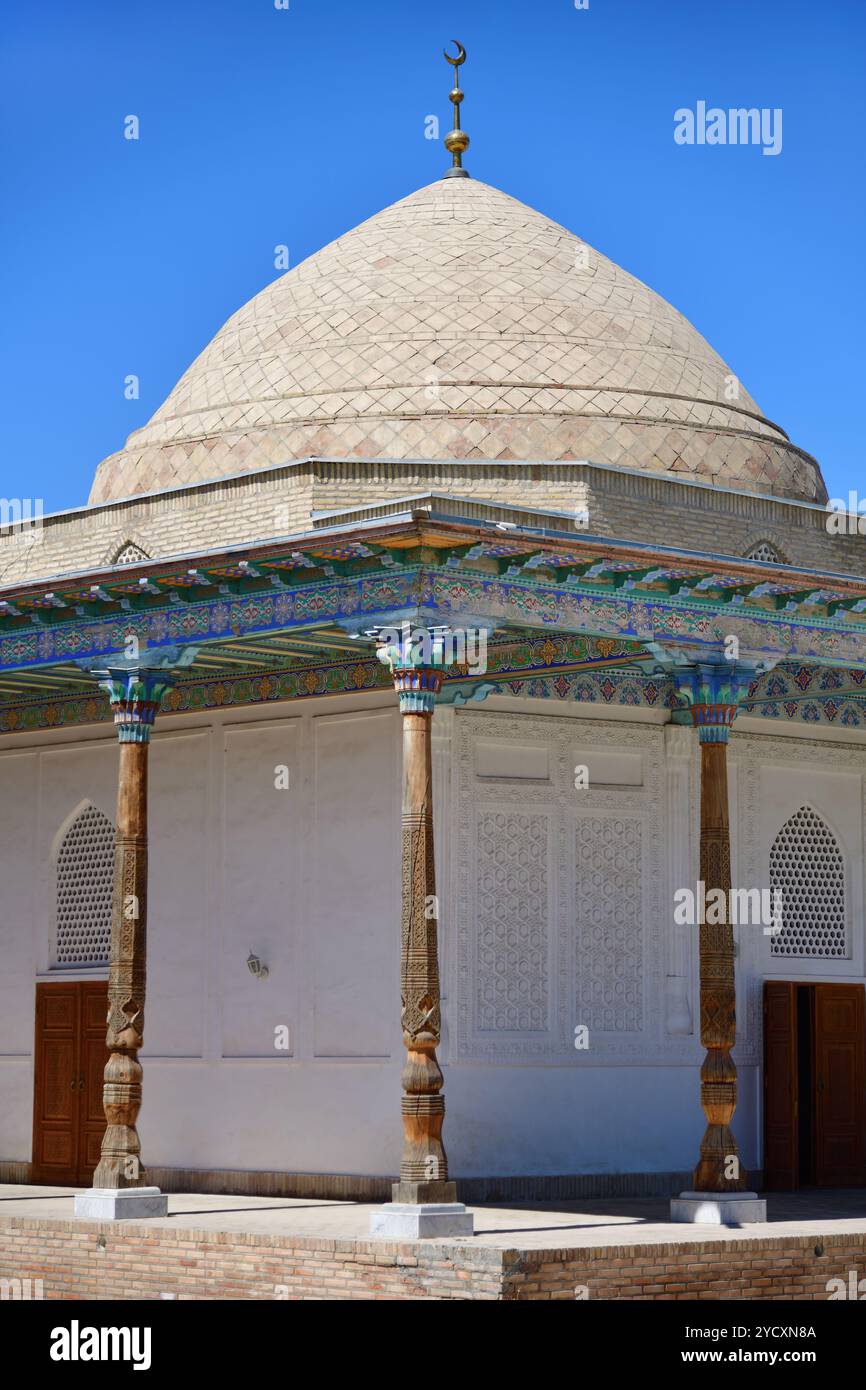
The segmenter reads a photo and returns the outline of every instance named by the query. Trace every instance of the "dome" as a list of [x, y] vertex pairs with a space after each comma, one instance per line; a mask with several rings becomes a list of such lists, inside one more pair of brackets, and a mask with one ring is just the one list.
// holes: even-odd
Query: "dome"
[[770, 422], [695, 328], [661, 297], [568, 231], [499, 190], [469, 178], [445, 178], [388, 207], [267, 286], [231, 317], [181, 379], [152, 420], [98, 467], [90, 503], [202, 481], [306, 458], [559, 461], [580, 459], [668, 474], [726, 487], [821, 502], [827, 498], [818, 465]]

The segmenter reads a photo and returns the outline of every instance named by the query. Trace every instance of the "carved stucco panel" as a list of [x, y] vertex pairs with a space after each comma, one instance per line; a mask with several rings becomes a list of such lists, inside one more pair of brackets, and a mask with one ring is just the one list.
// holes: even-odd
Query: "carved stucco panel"
[[640, 818], [587, 816], [578, 818], [575, 835], [574, 872], [576, 907], [576, 1018], [590, 1029], [590, 1040], [597, 1033], [641, 1033], [643, 1016], [643, 940], [642, 895], [643, 890], [642, 825]]
[[483, 809], [477, 812], [475, 825], [477, 878], [475, 967], [476, 977], [474, 1026], [481, 1032], [547, 1032], [549, 1028], [550, 958], [549, 869], [550, 817], [543, 814]]
[[[692, 1040], [663, 1037], [664, 914], [663, 863], [664, 747], [661, 727], [461, 709], [455, 719], [452, 840], [455, 893], [453, 968], [450, 973], [455, 1061], [543, 1061], [566, 1065], [693, 1058]], [[480, 776], [474, 753], [480, 740], [548, 748], [548, 777]], [[642, 770], [641, 785], [596, 785], [577, 791], [574, 784], [575, 750], [637, 753]], [[574, 1049], [574, 1029], [583, 1022], [591, 1027], [590, 1053]], [[501, 904], [495, 907], [490, 866], [499, 854]]]

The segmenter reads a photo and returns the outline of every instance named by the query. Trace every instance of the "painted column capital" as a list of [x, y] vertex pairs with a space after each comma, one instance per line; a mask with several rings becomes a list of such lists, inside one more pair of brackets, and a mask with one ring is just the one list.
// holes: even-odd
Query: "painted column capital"
[[109, 697], [120, 742], [148, 743], [152, 727], [163, 696], [176, 682], [181, 670], [191, 666], [199, 649], [194, 647], [167, 648], [156, 651], [143, 651], [133, 657], [114, 656], [102, 661], [81, 660], [77, 664], [96, 678], [100, 687]]
[[752, 686], [765, 667], [762, 663], [749, 659], [728, 659], [722, 652], [679, 665], [670, 666], [668, 673], [680, 702], [678, 713], [685, 717], [691, 716], [692, 725], [698, 729], [700, 743], [726, 743], [740, 706], [747, 701]]
[[405, 623], [399, 635], [392, 630], [377, 650], [377, 658], [390, 669], [399, 700], [401, 714], [433, 714], [437, 696], [441, 689], [445, 659], [444, 640], [423, 628], [410, 630], [409, 625]]
[[163, 694], [174, 684], [174, 676], [169, 672], [140, 667], [109, 667], [97, 672], [100, 687], [109, 695], [119, 742], [147, 743]]
[[730, 729], [735, 721], [737, 706], [733, 704], [714, 703], [710, 704], [697, 704], [690, 706], [694, 725], [698, 729], [699, 743], [727, 743]]

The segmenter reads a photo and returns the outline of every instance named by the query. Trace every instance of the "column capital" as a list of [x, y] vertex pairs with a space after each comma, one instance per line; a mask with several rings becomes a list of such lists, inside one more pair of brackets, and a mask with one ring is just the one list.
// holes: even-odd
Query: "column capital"
[[174, 683], [173, 673], [138, 667], [107, 667], [93, 673], [99, 678], [99, 685], [108, 694], [120, 742], [147, 742], [163, 695]]
[[673, 713], [675, 722], [687, 721], [697, 728], [700, 743], [726, 743], [740, 706], [746, 702], [753, 684], [761, 674], [775, 664], [775, 660], [765, 661], [750, 657], [738, 658], [729, 657], [724, 648], [666, 654], [662, 662], [680, 703]]
[[377, 650], [377, 658], [390, 669], [399, 700], [401, 714], [433, 714], [437, 696], [441, 688], [446, 659], [444, 639], [425, 628], [411, 629], [407, 622], [399, 633], [392, 629]]
[[685, 673], [674, 672], [673, 676], [679, 697], [690, 713], [701, 743], [726, 743], [740, 705], [746, 697], [758, 674], [756, 663], [733, 660], [721, 656], [708, 661], [697, 662]]
[[77, 663], [96, 677], [99, 685], [108, 695], [118, 733], [119, 742], [149, 743], [150, 732], [163, 695], [177, 680], [180, 668], [188, 667], [194, 660], [199, 648], [187, 647], [145, 651], [132, 658], [116, 657], [102, 662], [84, 661]]

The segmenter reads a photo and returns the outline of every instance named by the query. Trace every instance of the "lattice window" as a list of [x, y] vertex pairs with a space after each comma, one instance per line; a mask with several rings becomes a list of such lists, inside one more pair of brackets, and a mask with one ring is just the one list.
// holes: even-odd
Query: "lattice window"
[[749, 551], [745, 558], [760, 562], [779, 564], [787, 563], [772, 544], [766, 540], [762, 540]]
[[57, 904], [55, 961], [57, 965], [99, 965], [108, 961], [110, 939], [114, 851], [114, 828], [110, 820], [94, 806], [87, 806], [76, 817], [63, 836], [57, 859]]
[[146, 554], [139, 546], [129, 540], [120, 549], [116, 555], [112, 563], [118, 565], [126, 565], [146, 560], [149, 558]]
[[848, 956], [843, 855], [834, 834], [818, 814], [808, 806], [802, 806], [786, 823], [778, 833], [770, 852], [770, 887], [781, 891], [782, 931], [770, 936], [771, 956], [844, 958]]

